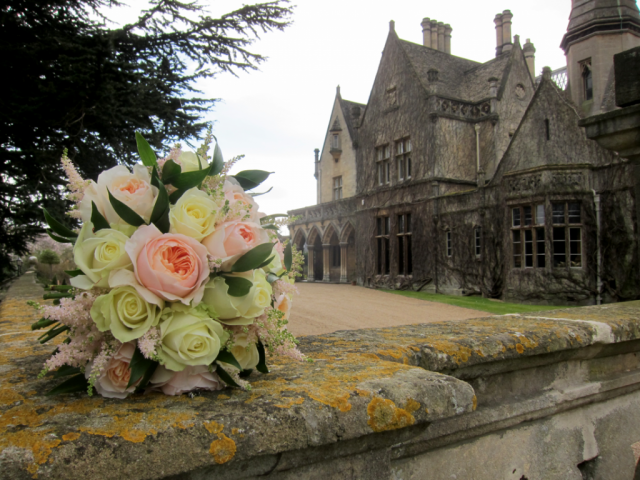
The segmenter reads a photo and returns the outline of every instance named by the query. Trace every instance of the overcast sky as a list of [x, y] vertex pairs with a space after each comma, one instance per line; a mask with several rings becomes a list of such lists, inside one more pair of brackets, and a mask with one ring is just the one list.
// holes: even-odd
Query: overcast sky
[[[452, 54], [484, 63], [495, 56], [495, 14], [509, 8], [513, 14], [512, 33], [520, 35], [522, 45], [529, 37], [536, 47], [536, 69], [539, 73], [544, 65], [554, 69], [565, 65], [565, 57], [559, 45], [566, 28], [571, 7], [571, 0], [538, 0], [534, 2], [495, 0], [422, 1], [408, 0], [381, 1], [365, 0], [298, 0], [292, 19], [294, 23], [284, 31], [266, 34], [253, 45], [253, 50], [270, 58], [258, 70], [235, 77], [226, 73], [198, 84], [206, 96], [222, 99], [205, 118], [214, 122], [214, 131], [226, 159], [239, 154], [247, 155], [236, 170], [257, 168], [276, 172], [263, 185], [274, 189], [267, 195], [257, 198], [263, 212], [275, 213], [316, 204], [316, 183], [314, 178], [313, 149], [322, 147], [337, 86], [341, 86], [342, 98], [362, 103], [367, 102], [389, 29], [389, 21], [394, 19], [396, 32], [401, 39], [422, 44], [421, 21], [425, 16], [452, 25]], [[215, 15], [226, 13], [240, 6], [244, 2], [231, 0], [200, 0]], [[145, 2], [130, 0], [134, 10]]]

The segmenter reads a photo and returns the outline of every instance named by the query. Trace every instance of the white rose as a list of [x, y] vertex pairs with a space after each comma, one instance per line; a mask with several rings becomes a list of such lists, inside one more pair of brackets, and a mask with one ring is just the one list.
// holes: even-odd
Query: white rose
[[88, 290], [95, 286], [104, 288], [108, 287], [108, 280], [110, 272], [119, 269], [132, 267], [131, 260], [123, 247], [130, 238], [120, 231], [113, 229], [103, 229], [93, 233], [93, 224], [88, 220], [83, 225], [73, 249], [74, 253], [74, 260], [78, 268], [83, 271], [84, 275], [80, 275], [71, 279], [71, 285], [77, 288]]
[[183, 194], [175, 205], [171, 206], [169, 217], [171, 226], [171, 233], [177, 233], [185, 235], [200, 241], [214, 231], [216, 222], [219, 217], [220, 206], [206, 193], [194, 187]]
[[97, 184], [93, 182], [85, 189], [84, 196], [79, 205], [83, 223], [90, 221], [92, 210], [92, 200], [96, 205], [97, 209], [106, 219], [109, 224], [126, 224], [114, 210], [109, 200], [108, 191], [116, 198], [132, 209], [147, 222], [149, 221], [158, 192], [158, 189], [150, 184], [151, 180], [147, 168], [142, 165], [134, 165], [132, 174], [125, 166], [119, 165], [99, 174]]
[[231, 276], [244, 278], [252, 282], [252, 287], [247, 295], [240, 297], [233, 297], [228, 294], [228, 285], [223, 277], [218, 276], [211, 280], [205, 287], [205, 292], [202, 301], [213, 308], [218, 315], [218, 321], [228, 325], [247, 325], [252, 324], [255, 318], [263, 314], [265, 310], [271, 304], [272, 287], [266, 279], [265, 273], [261, 270], [248, 271], [250, 272], [232, 274]]
[[208, 168], [208, 164], [204, 159], [200, 158], [200, 162], [197, 154], [192, 152], [182, 152], [176, 161], [181, 167], [181, 172], [188, 172], [200, 170], [203, 168]]
[[117, 270], [110, 276], [110, 285], [112, 289], [108, 294], [99, 296], [95, 301], [89, 312], [99, 331], [104, 332], [110, 330], [114, 337], [121, 342], [125, 343], [138, 338], [145, 334], [153, 326], [157, 326], [164, 307], [164, 301], [145, 288], [139, 285], [133, 272], [126, 270]]
[[222, 346], [227, 340], [229, 335], [218, 322], [210, 318], [200, 310], [192, 309], [180, 304], [173, 304], [170, 311], [166, 311], [159, 325], [161, 336], [161, 345], [157, 355], [168, 370], [181, 371], [187, 366], [209, 365], [216, 359]]
[[230, 351], [241, 366], [243, 370], [252, 369], [256, 367], [259, 361], [259, 353], [257, 347], [256, 342], [249, 342], [247, 333], [241, 333], [239, 334], [235, 334], [233, 339], [234, 345]]

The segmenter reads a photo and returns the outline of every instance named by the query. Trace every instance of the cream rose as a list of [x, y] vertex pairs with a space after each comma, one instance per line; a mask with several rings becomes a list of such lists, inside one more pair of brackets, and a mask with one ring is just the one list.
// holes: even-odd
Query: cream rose
[[183, 194], [175, 205], [171, 206], [169, 217], [172, 233], [177, 233], [182, 234], [200, 241], [214, 231], [215, 225], [220, 216], [220, 206], [206, 193], [194, 187]]
[[206, 247], [208, 252], [215, 257], [228, 261], [240, 256], [255, 247], [259, 245], [270, 241], [267, 231], [258, 224], [251, 222], [234, 221], [224, 223], [218, 226], [214, 232], [202, 240], [202, 244]]
[[133, 272], [126, 270], [120, 270], [113, 273], [110, 279], [110, 285], [112, 289], [108, 294], [99, 296], [95, 301], [90, 311], [90, 314], [100, 332], [110, 331], [116, 339], [124, 343], [138, 338], [145, 334], [151, 327], [158, 324], [165, 302], [145, 288], [141, 287], [136, 280]]
[[200, 170], [203, 168], [208, 168], [207, 162], [203, 159], [198, 160], [198, 157], [196, 153], [186, 151], [188, 152], [181, 152], [178, 158], [175, 162], [181, 166], [181, 172], [188, 172]]
[[[135, 351], [135, 342], [129, 342], [121, 345], [119, 349], [116, 353], [109, 361], [107, 365], [96, 379], [94, 386], [100, 395], [107, 398], [113, 398], [124, 399], [131, 393], [133, 393], [138, 382], [128, 388], [127, 387], [131, 375], [130, 364], [133, 355]], [[85, 371], [85, 377], [89, 378], [93, 369], [93, 364], [90, 362]]]
[[220, 390], [226, 387], [220, 380], [217, 374], [210, 372], [208, 366], [201, 365], [197, 366], [190, 366], [179, 372], [175, 372], [167, 369], [163, 366], [159, 365], [150, 380], [150, 386], [154, 389], [160, 390], [166, 395], [178, 395], [195, 390]]
[[242, 370], [252, 369], [256, 367], [259, 362], [259, 354], [256, 343], [255, 341], [249, 342], [247, 333], [240, 333], [234, 335], [233, 339], [234, 345], [230, 350], [242, 368]]
[[252, 324], [255, 318], [263, 314], [265, 310], [271, 303], [272, 287], [266, 279], [265, 273], [261, 270], [255, 270], [249, 272], [232, 274], [232, 276], [244, 278], [252, 282], [252, 287], [247, 295], [240, 297], [233, 297], [228, 294], [228, 286], [224, 278], [220, 276], [213, 278], [206, 286], [202, 301], [213, 308], [218, 315], [218, 321], [228, 325], [247, 325]]
[[216, 359], [221, 348], [227, 340], [229, 335], [218, 322], [206, 316], [202, 310], [191, 309], [179, 304], [174, 304], [170, 311], [166, 311], [159, 325], [161, 336], [161, 343], [158, 355], [167, 369], [175, 371], [182, 371], [186, 366], [209, 365]]
[[168, 301], [179, 301], [188, 305], [192, 300], [195, 306], [200, 302], [210, 273], [208, 265], [206, 248], [194, 239], [180, 234], [163, 234], [153, 225], [141, 226], [125, 244], [125, 249], [129, 255], [133, 264], [136, 277], [139, 283], [161, 298]]
[[226, 179], [223, 188], [225, 199], [229, 201], [229, 205], [238, 215], [238, 219], [248, 221], [259, 223], [260, 215], [258, 211], [258, 206], [254, 199], [249, 195], [246, 194], [240, 185], [234, 184], [227, 180]]
[[108, 287], [108, 278], [111, 271], [124, 268], [131, 268], [131, 261], [124, 247], [129, 237], [120, 231], [113, 229], [103, 229], [93, 234], [93, 224], [88, 220], [83, 225], [73, 249], [75, 262], [78, 268], [82, 270], [84, 274], [71, 278], [71, 285], [77, 288], [88, 290], [95, 286], [104, 288]]
[[106, 219], [109, 224], [126, 224], [114, 210], [109, 200], [108, 191], [116, 198], [132, 209], [148, 223], [158, 192], [157, 188], [151, 185], [151, 180], [147, 168], [141, 165], [135, 165], [131, 173], [126, 166], [116, 166], [104, 172], [99, 175], [97, 184], [93, 182], [85, 189], [85, 195], [79, 205], [83, 223], [90, 221], [92, 210], [92, 200], [96, 205], [99, 211]]

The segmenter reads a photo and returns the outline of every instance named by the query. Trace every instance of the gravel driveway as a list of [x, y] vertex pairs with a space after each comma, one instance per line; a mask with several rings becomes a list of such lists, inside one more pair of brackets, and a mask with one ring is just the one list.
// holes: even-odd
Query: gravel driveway
[[340, 284], [296, 283], [300, 295], [294, 295], [291, 315], [289, 321], [289, 329], [295, 336], [322, 334], [339, 330], [386, 327], [398, 325], [476, 318], [490, 315], [489, 313], [465, 308], [411, 298], [362, 287]]

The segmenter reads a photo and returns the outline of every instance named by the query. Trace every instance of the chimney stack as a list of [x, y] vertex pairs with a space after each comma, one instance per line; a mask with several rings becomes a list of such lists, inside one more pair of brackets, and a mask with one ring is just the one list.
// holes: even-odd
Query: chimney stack
[[424, 18], [421, 24], [422, 28], [423, 36], [423, 46], [431, 48], [431, 22], [430, 18]]
[[444, 49], [445, 53], [450, 54], [451, 54], [451, 38], [452, 28], [449, 24], [445, 24], [444, 27]]
[[315, 167], [314, 176], [317, 180], [318, 179], [319, 171], [319, 149], [317, 148], [315, 149], [314, 150], [315, 157], [314, 166]]
[[431, 48], [432, 48], [437, 50], [438, 46], [438, 24], [437, 20], [433, 19], [432, 21], [431, 19]]
[[442, 22], [438, 22], [438, 27], [437, 31], [438, 35], [438, 42], [437, 49], [442, 52], [444, 52], [444, 23]]
[[524, 55], [532, 80], [535, 80], [536, 76], [535, 63], [535, 54], [536, 50], [534, 46], [530, 41], [530, 39], [527, 39], [523, 47], [523, 51]]
[[513, 15], [509, 10], [505, 10], [502, 14], [502, 25], [503, 37], [502, 52], [509, 51], [513, 48], [511, 33], [511, 22]]
[[496, 57], [502, 53], [503, 35], [503, 25], [502, 14], [497, 14], [494, 19], [495, 26], [496, 32]]

